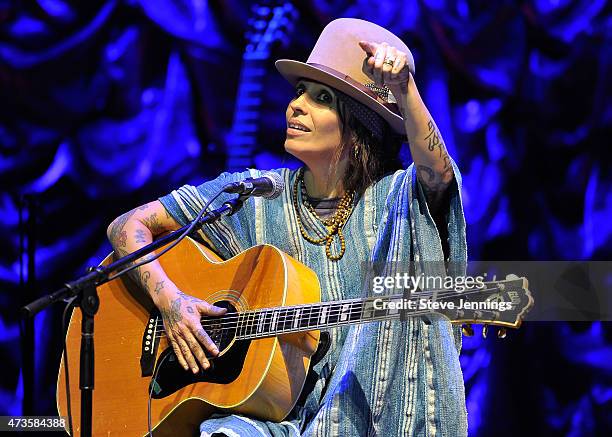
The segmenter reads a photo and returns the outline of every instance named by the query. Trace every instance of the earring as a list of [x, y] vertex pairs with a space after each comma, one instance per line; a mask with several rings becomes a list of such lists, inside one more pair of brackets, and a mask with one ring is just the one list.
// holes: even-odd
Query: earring
[[359, 146], [357, 145], [355, 145], [354, 150], [354, 158], [357, 159], [359, 155]]

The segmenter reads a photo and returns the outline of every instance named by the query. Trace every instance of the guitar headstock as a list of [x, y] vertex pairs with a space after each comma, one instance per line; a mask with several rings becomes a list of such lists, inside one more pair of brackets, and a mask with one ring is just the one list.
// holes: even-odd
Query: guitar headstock
[[454, 302], [453, 308], [445, 307], [434, 310], [450, 319], [452, 323], [461, 324], [479, 323], [489, 325], [495, 325], [503, 327], [518, 328], [528, 312], [534, 306], [534, 300], [528, 288], [527, 278], [514, 275], [508, 275], [505, 280], [484, 282], [484, 287], [471, 289], [462, 293], [457, 292], [451, 297], [444, 298], [444, 302]]
[[274, 44], [280, 43], [283, 45], [288, 45], [288, 35], [292, 31], [293, 25], [298, 16], [298, 12], [290, 2], [266, 2], [252, 6], [252, 16], [249, 20], [249, 29], [246, 33], [247, 45], [244, 55], [244, 59], [259, 59], [264, 60], [269, 58], [271, 50]]

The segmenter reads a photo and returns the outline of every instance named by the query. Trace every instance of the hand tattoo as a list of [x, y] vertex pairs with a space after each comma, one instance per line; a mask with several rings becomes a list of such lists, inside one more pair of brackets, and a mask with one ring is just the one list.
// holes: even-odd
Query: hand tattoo
[[169, 324], [173, 324], [182, 321], [182, 315], [180, 311], [181, 301], [180, 297], [173, 301], [172, 300], [171, 306], [169, 310], [163, 309], [161, 311], [162, 316]]
[[179, 291], [178, 294], [181, 298], [190, 302], [195, 303], [200, 302], [200, 299], [197, 298], [193, 296], [189, 295], [186, 294], [181, 291]]

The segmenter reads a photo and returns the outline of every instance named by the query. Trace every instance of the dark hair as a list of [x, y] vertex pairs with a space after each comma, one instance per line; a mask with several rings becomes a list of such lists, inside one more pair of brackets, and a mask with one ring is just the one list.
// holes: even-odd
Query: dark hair
[[355, 116], [344, 102], [340, 101], [338, 107], [339, 116], [341, 121], [342, 136], [338, 158], [347, 153], [348, 163], [343, 179], [343, 184], [346, 191], [354, 190], [358, 195], [362, 195], [366, 188], [380, 179], [384, 175], [402, 168], [402, 164], [398, 156], [404, 138], [394, 133], [388, 123], [383, 122], [384, 126], [382, 138], [377, 136], [360, 121]]

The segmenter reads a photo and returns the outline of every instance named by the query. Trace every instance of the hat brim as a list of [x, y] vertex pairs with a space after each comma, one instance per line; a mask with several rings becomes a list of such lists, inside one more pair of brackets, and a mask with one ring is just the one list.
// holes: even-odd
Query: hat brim
[[286, 59], [280, 59], [275, 62], [275, 66], [281, 75], [294, 86], [301, 79], [311, 80], [322, 83], [343, 92], [377, 113], [389, 124], [395, 133], [402, 135], [406, 135], [404, 122], [401, 116], [381, 103], [361, 88], [366, 88], [348, 76], [331, 69], [324, 70], [318, 66], [305, 63], [298, 61]]

